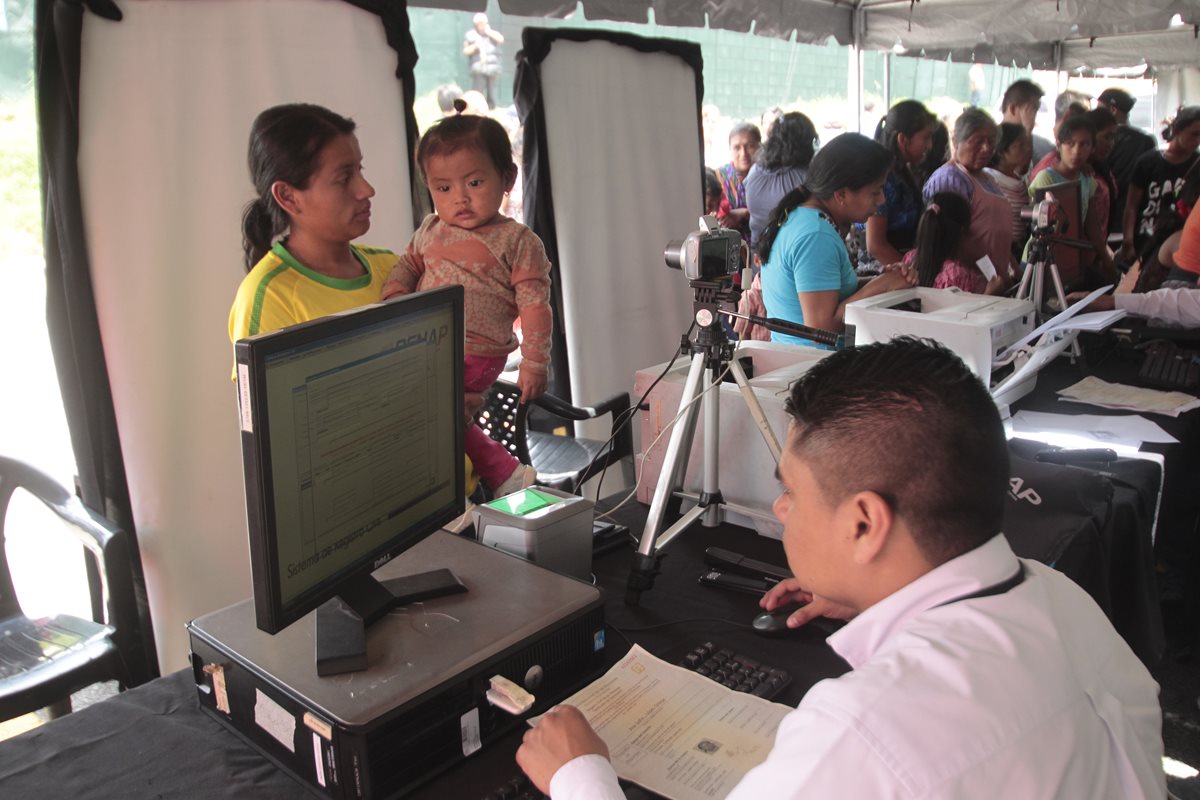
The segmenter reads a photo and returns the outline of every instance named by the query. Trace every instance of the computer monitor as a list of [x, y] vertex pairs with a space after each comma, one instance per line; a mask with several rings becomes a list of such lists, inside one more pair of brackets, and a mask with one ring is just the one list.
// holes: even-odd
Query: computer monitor
[[[397, 603], [417, 598], [400, 596], [371, 577], [372, 572], [464, 511], [463, 290], [457, 286], [417, 294], [240, 340], [235, 349], [256, 626], [272, 635], [317, 608], [317, 664], [320, 675], [366, 668], [365, 627]], [[458, 584], [446, 571], [419, 576], [417, 591], [425, 596]]]

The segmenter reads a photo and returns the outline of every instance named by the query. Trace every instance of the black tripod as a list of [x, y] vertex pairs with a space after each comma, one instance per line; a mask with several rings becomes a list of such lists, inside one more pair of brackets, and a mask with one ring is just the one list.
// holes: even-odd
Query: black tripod
[[[780, 445], [741, 366], [734, 357], [735, 344], [730, 342], [719, 320], [719, 314], [744, 318], [773, 331], [797, 336], [828, 345], [836, 345], [838, 334], [776, 319], [741, 314], [722, 308], [723, 303], [735, 306], [741, 293], [730, 281], [694, 280], [689, 283], [695, 291], [694, 312], [697, 326], [692, 335], [683, 339], [682, 349], [691, 355], [691, 364], [684, 386], [678, 413], [627, 584], [626, 604], [638, 605], [642, 591], [652, 588], [663, 555], [659, 550], [699, 518], [705, 527], [716, 527], [722, 520], [721, 509], [727, 507], [754, 515], [756, 510], [737, 507], [725, 502], [720, 489], [719, 470], [720, 396], [713, 390], [727, 370], [733, 375], [750, 412], [776, 462], [781, 454]], [[668, 502], [681, 492], [695, 431], [699, 405], [703, 405], [704, 443], [702, 488], [695, 507], [686, 512], [666, 531], [661, 530]]]

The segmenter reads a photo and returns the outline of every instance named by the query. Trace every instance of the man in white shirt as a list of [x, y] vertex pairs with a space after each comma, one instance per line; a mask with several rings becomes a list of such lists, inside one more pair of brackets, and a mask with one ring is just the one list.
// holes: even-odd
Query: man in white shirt
[[[750, 771], [729, 797], [744, 800], [802, 797], [941, 798], [1163, 798], [1166, 791], [1162, 768], [1161, 713], [1154, 681], [1087, 594], [1065, 577], [1039, 563], [1016, 559], [1000, 530], [1010, 473], [1002, 424], [986, 390], [958, 358], [937, 344], [906, 338], [837, 352], [817, 364], [793, 386], [787, 409], [794, 419], [779, 470], [783, 491], [773, 510], [784, 523], [784, 548], [795, 577], [778, 585], [762, 599], [767, 609], [797, 599], [809, 602], [788, 621], [793, 628], [821, 615], [851, 620], [828, 642], [854, 668], [847, 675], [818, 683], [782, 722], [767, 761]], [[559, 706], [527, 733], [516, 759], [537, 786], [557, 800], [591, 800], [623, 797], [603, 742], [576, 709]]]
[[1168, 327], [1200, 327], [1200, 288], [1175, 287], [1158, 289], [1142, 293], [1125, 293], [1101, 296], [1088, 306], [1089, 310], [1101, 311], [1117, 309], [1126, 311], [1132, 315], [1149, 319], [1158, 324]]

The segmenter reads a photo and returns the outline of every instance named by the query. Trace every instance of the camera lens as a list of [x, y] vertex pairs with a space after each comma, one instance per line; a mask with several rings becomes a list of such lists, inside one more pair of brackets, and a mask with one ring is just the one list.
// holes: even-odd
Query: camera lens
[[684, 261], [684, 252], [685, 240], [675, 240], [667, 243], [664, 250], [664, 260], [668, 267], [682, 270]]

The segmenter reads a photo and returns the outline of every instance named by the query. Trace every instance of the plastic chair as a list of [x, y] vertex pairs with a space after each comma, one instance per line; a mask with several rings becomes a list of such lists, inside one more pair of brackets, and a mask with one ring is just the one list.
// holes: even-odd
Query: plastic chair
[[[520, 389], [514, 384], [504, 381], [496, 381], [476, 417], [476, 423], [520, 461], [533, 466], [538, 472], [538, 484], [580, 493], [581, 487], [577, 485], [585, 474], [589, 478], [598, 476], [605, 467], [620, 461], [629, 482], [633, 479], [633, 446], [631, 421], [626, 420], [620, 431], [614, 430], [629, 413], [630, 399], [627, 392], [614, 395], [594, 407], [575, 406], [546, 393], [530, 404], [520, 404]], [[605, 441], [557, 435], [528, 429], [528, 417], [531, 405], [560, 419], [576, 422], [611, 415], [613, 422], [611, 431], [616, 434], [610, 447]]]
[[[47, 707], [51, 718], [70, 711], [70, 694], [94, 683], [116, 679], [123, 688], [129, 686], [129, 672], [124, 654], [138, 625], [127, 535], [107, 520], [84, 507], [81, 501], [50, 477], [21, 461], [0, 456], [0, 722]], [[18, 488], [31, 494], [66, 523], [60, 530], [73, 534], [83, 545], [100, 580], [102, 603], [93, 592], [93, 611], [96, 621], [66, 615], [34, 620], [23, 615], [14, 588], [3, 543], [9, 503]]]

